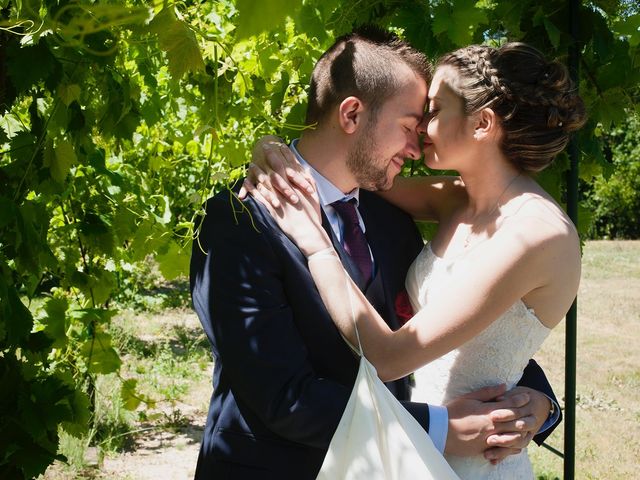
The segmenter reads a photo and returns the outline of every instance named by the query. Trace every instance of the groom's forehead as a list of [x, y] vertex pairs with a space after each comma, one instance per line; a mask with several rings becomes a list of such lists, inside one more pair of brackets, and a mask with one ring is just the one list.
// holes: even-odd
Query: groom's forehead
[[386, 100], [382, 106], [381, 113], [391, 115], [398, 117], [405, 117], [421, 121], [424, 115], [428, 100], [427, 93], [428, 86], [427, 82], [420, 78], [416, 78], [406, 84]]

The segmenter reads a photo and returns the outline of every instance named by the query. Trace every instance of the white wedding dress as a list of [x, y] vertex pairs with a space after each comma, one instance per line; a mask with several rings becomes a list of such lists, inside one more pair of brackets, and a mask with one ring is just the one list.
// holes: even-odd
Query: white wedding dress
[[[550, 331], [522, 301], [518, 301], [512, 307], [480, 334], [457, 349], [415, 371], [416, 387], [412, 395], [413, 401], [443, 404], [449, 400], [482, 387], [505, 383], [508, 389], [516, 386], [529, 360], [547, 337]], [[428, 243], [411, 266], [406, 279], [406, 287], [413, 307], [416, 312], [447, 287], [457, 269], [470, 270], [473, 266], [466, 255], [450, 259], [437, 257]], [[495, 466], [481, 456], [467, 457], [446, 456], [447, 461], [460, 478], [477, 480], [484, 479], [533, 479], [534, 475], [526, 450], [511, 456]]]

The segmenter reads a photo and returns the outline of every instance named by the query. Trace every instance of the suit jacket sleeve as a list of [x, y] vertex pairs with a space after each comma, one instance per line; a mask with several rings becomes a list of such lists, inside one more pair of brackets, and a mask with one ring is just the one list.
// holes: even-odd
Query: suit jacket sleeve
[[271, 431], [288, 440], [319, 448], [327, 448], [341, 417], [351, 392], [351, 387], [316, 375], [310, 362], [306, 346], [297, 329], [287, 295], [293, 294], [284, 288], [284, 280], [291, 257], [287, 258], [282, 242], [286, 240], [283, 233], [276, 228], [251, 198], [243, 204], [251, 209], [251, 214], [234, 212], [230, 203], [216, 196], [210, 200], [199, 238], [194, 243], [192, 262], [192, 286], [194, 306], [212, 343], [216, 361], [223, 362], [222, 367], [233, 392]]
[[[557, 399], [541, 367], [531, 358], [518, 385], [528, 387], [541, 392], [548, 396], [553, 401], [558, 405]], [[546, 430], [538, 435], [534, 436], [533, 440], [540, 446], [544, 441], [562, 421], [562, 412], [554, 424]]]

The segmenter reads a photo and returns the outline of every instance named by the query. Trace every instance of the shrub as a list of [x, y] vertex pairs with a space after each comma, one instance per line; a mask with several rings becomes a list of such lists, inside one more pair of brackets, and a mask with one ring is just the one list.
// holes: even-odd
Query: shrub
[[590, 191], [587, 195], [587, 203], [593, 213], [593, 221], [589, 237], [596, 239], [602, 238], [615, 239], [640, 239], [640, 118], [636, 116], [629, 118], [623, 125], [613, 130], [607, 141], [611, 150], [612, 173], [609, 177], [602, 175], [596, 178]]

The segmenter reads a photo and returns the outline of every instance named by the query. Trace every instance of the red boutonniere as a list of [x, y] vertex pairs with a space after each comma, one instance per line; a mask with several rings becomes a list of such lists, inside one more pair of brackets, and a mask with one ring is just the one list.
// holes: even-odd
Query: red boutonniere
[[410, 302], [408, 294], [406, 290], [402, 290], [397, 294], [395, 301], [395, 309], [397, 317], [401, 326], [414, 316], [413, 309]]

